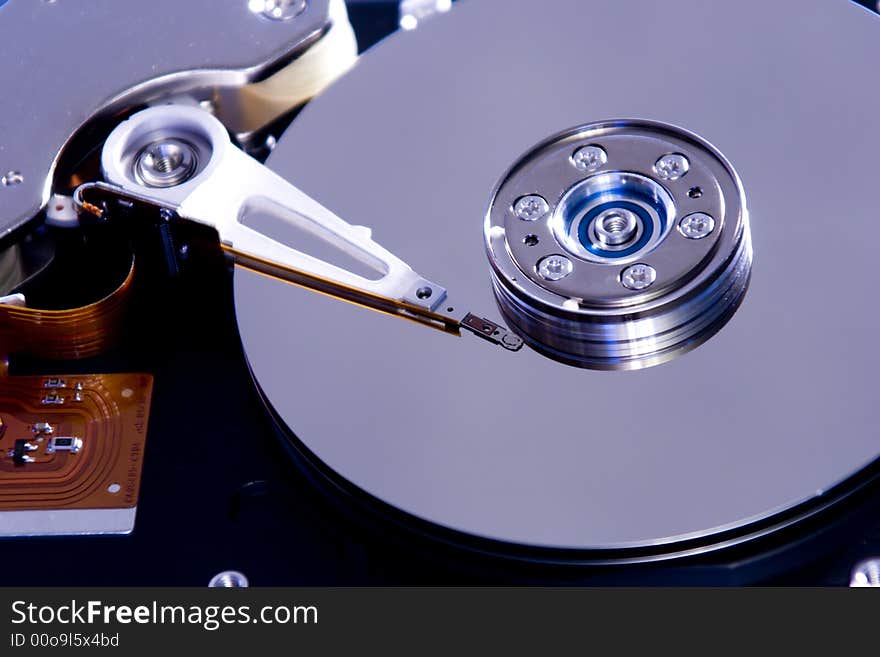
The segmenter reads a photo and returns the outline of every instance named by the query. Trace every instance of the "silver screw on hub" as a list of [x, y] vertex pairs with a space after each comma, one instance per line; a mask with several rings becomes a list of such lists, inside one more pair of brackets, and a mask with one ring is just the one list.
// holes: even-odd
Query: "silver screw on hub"
[[569, 275], [573, 270], [573, 262], [564, 256], [558, 255], [552, 255], [544, 258], [537, 264], [537, 270], [540, 276], [546, 280], [551, 281], [557, 281], [562, 279]]
[[851, 574], [850, 587], [875, 587], [880, 588], [880, 557], [863, 561], [856, 565]]
[[687, 157], [681, 154], [675, 153], [671, 153], [663, 156], [657, 160], [654, 166], [654, 171], [661, 179], [669, 181], [675, 181], [685, 176], [689, 172], [690, 163]]
[[705, 238], [713, 232], [715, 228], [715, 221], [713, 217], [705, 213], [696, 212], [683, 217], [678, 226], [679, 232], [685, 237], [689, 239], [697, 240]]
[[236, 571], [224, 571], [214, 576], [207, 585], [212, 588], [244, 588], [249, 587], [249, 582], [247, 578], [243, 573]]
[[248, 0], [248, 7], [252, 12], [263, 16], [272, 20], [283, 21], [289, 20], [294, 18], [303, 12], [307, 6], [307, 0]]
[[138, 154], [135, 161], [135, 173], [138, 181], [149, 187], [162, 188], [172, 187], [180, 184], [192, 177], [197, 165], [197, 157], [194, 147], [187, 142], [177, 139], [169, 138], [154, 142], [144, 147]]
[[643, 264], [635, 264], [625, 269], [621, 275], [621, 281], [624, 287], [631, 290], [638, 291], [645, 289], [652, 285], [655, 281], [657, 276], [656, 270], [649, 265]]
[[579, 171], [586, 172], [591, 172], [595, 171], [606, 164], [608, 159], [607, 152], [599, 146], [595, 145], [588, 145], [579, 149], [572, 155], [571, 159], [573, 164]]
[[528, 195], [517, 200], [514, 206], [514, 212], [518, 218], [524, 221], [535, 221], [546, 215], [550, 210], [549, 205], [545, 199], [538, 195]]

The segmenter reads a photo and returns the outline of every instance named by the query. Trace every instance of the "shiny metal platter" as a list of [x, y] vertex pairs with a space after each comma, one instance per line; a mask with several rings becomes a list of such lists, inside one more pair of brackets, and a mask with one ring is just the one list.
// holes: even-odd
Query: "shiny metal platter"
[[565, 365], [527, 348], [514, 354], [391, 319], [246, 272], [236, 272], [236, 310], [243, 343], [256, 381], [274, 411], [310, 457], [335, 479], [430, 525], [505, 544], [574, 550], [639, 548], [669, 552], [690, 538], [709, 546], [830, 500], [829, 494], [880, 457], [876, 419], [877, 327], [877, 155], [880, 151], [880, 85], [873, 84], [880, 55], [880, 19], [846, 0], [746, 0], [730, 3], [593, 0], [463, 0], [451, 12], [412, 32], [398, 33], [366, 54], [353, 71], [306, 108], [279, 143], [268, 164], [350, 222], [371, 226], [377, 239], [425, 273], [444, 281], [462, 305], [491, 308], [495, 304], [483, 235], [484, 220], [497, 182], [520, 156], [555, 133], [592, 122], [624, 118], [670, 123], [701, 136], [726, 156], [741, 176], [749, 209], [754, 253], [749, 291], [727, 324], [702, 345], [665, 363], [635, 371], [598, 371]]

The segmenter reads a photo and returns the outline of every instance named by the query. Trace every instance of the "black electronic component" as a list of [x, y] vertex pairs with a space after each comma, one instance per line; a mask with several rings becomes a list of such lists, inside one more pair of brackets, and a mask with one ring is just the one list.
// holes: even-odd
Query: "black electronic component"
[[10, 454], [14, 463], [17, 465], [23, 465], [33, 461], [33, 458], [28, 455], [29, 452], [36, 450], [36, 446], [35, 446], [24, 439], [16, 439], [13, 449]]

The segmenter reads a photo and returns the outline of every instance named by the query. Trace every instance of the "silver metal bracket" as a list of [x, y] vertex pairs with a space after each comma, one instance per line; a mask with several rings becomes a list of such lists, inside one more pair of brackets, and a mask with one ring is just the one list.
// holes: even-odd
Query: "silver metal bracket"
[[50, 199], [53, 172], [60, 152], [82, 126], [92, 121], [109, 118], [130, 107], [157, 102], [175, 94], [204, 93], [234, 89], [269, 78], [314, 45], [329, 28], [331, 8], [329, 0], [310, 0], [292, 21], [271, 20], [251, 10], [246, 0], [223, 2], [212, 0], [152, 0], [146, 3], [133, 0], [91, 0], [87, 2], [7, 2], [0, 12], [0, 38], [5, 56], [0, 109], [0, 240], [34, 218]]
[[[462, 327], [508, 349], [518, 349], [522, 343], [497, 324], [467, 314], [463, 320], [442, 311], [447, 299], [446, 288], [416, 273], [408, 264], [373, 240], [369, 228], [348, 223], [232, 144], [224, 125], [207, 112], [195, 107], [169, 105], [145, 109], [117, 126], [106, 141], [102, 153], [102, 170], [107, 182], [82, 185], [74, 196], [79, 207], [99, 214], [103, 212], [95, 194], [152, 205], [167, 214], [213, 227], [218, 233], [221, 246], [239, 266], [375, 310], [409, 319], [457, 335]], [[376, 276], [370, 277], [346, 269], [274, 239], [248, 224], [253, 215], [269, 216], [318, 239], [366, 266]]]

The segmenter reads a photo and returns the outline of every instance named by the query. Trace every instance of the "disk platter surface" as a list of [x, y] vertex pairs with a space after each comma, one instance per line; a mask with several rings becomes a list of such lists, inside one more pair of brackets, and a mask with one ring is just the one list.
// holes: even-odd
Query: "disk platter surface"
[[[555, 133], [597, 121], [635, 119], [676, 125], [707, 140], [729, 160], [742, 179], [750, 218], [753, 259], [749, 289], [728, 323], [705, 343], [660, 365], [632, 371], [600, 371], [563, 364], [527, 348], [514, 354], [467, 336], [458, 339], [239, 270], [235, 282], [237, 320], [250, 366], [265, 399], [312, 459], [340, 482], [431, 525], [510, 545], [603, 552], [636, 547], [667, 553], [691, 538], [707, 545], [823, 503], [835, 489], [880, 457], [876, 423], [876, 245], [875, 157], [880, 150], [880, 86], [868, 84], [880, 55], [880, 22], [876, 16], [846, 1], [704, 3], [694, 0], [668, 2], [466, 0], [413, 32], [399, 32], [366, 53], [354, 70], [307, 107], [284, 135], [267, 164], [352, 223], [370, 226], [376, 239], [449, 290], [452, 304], [499, 318], [482, 231], [497, 182], [523, 154]], [[298, 235], [276, 233], [295, 245]]]

